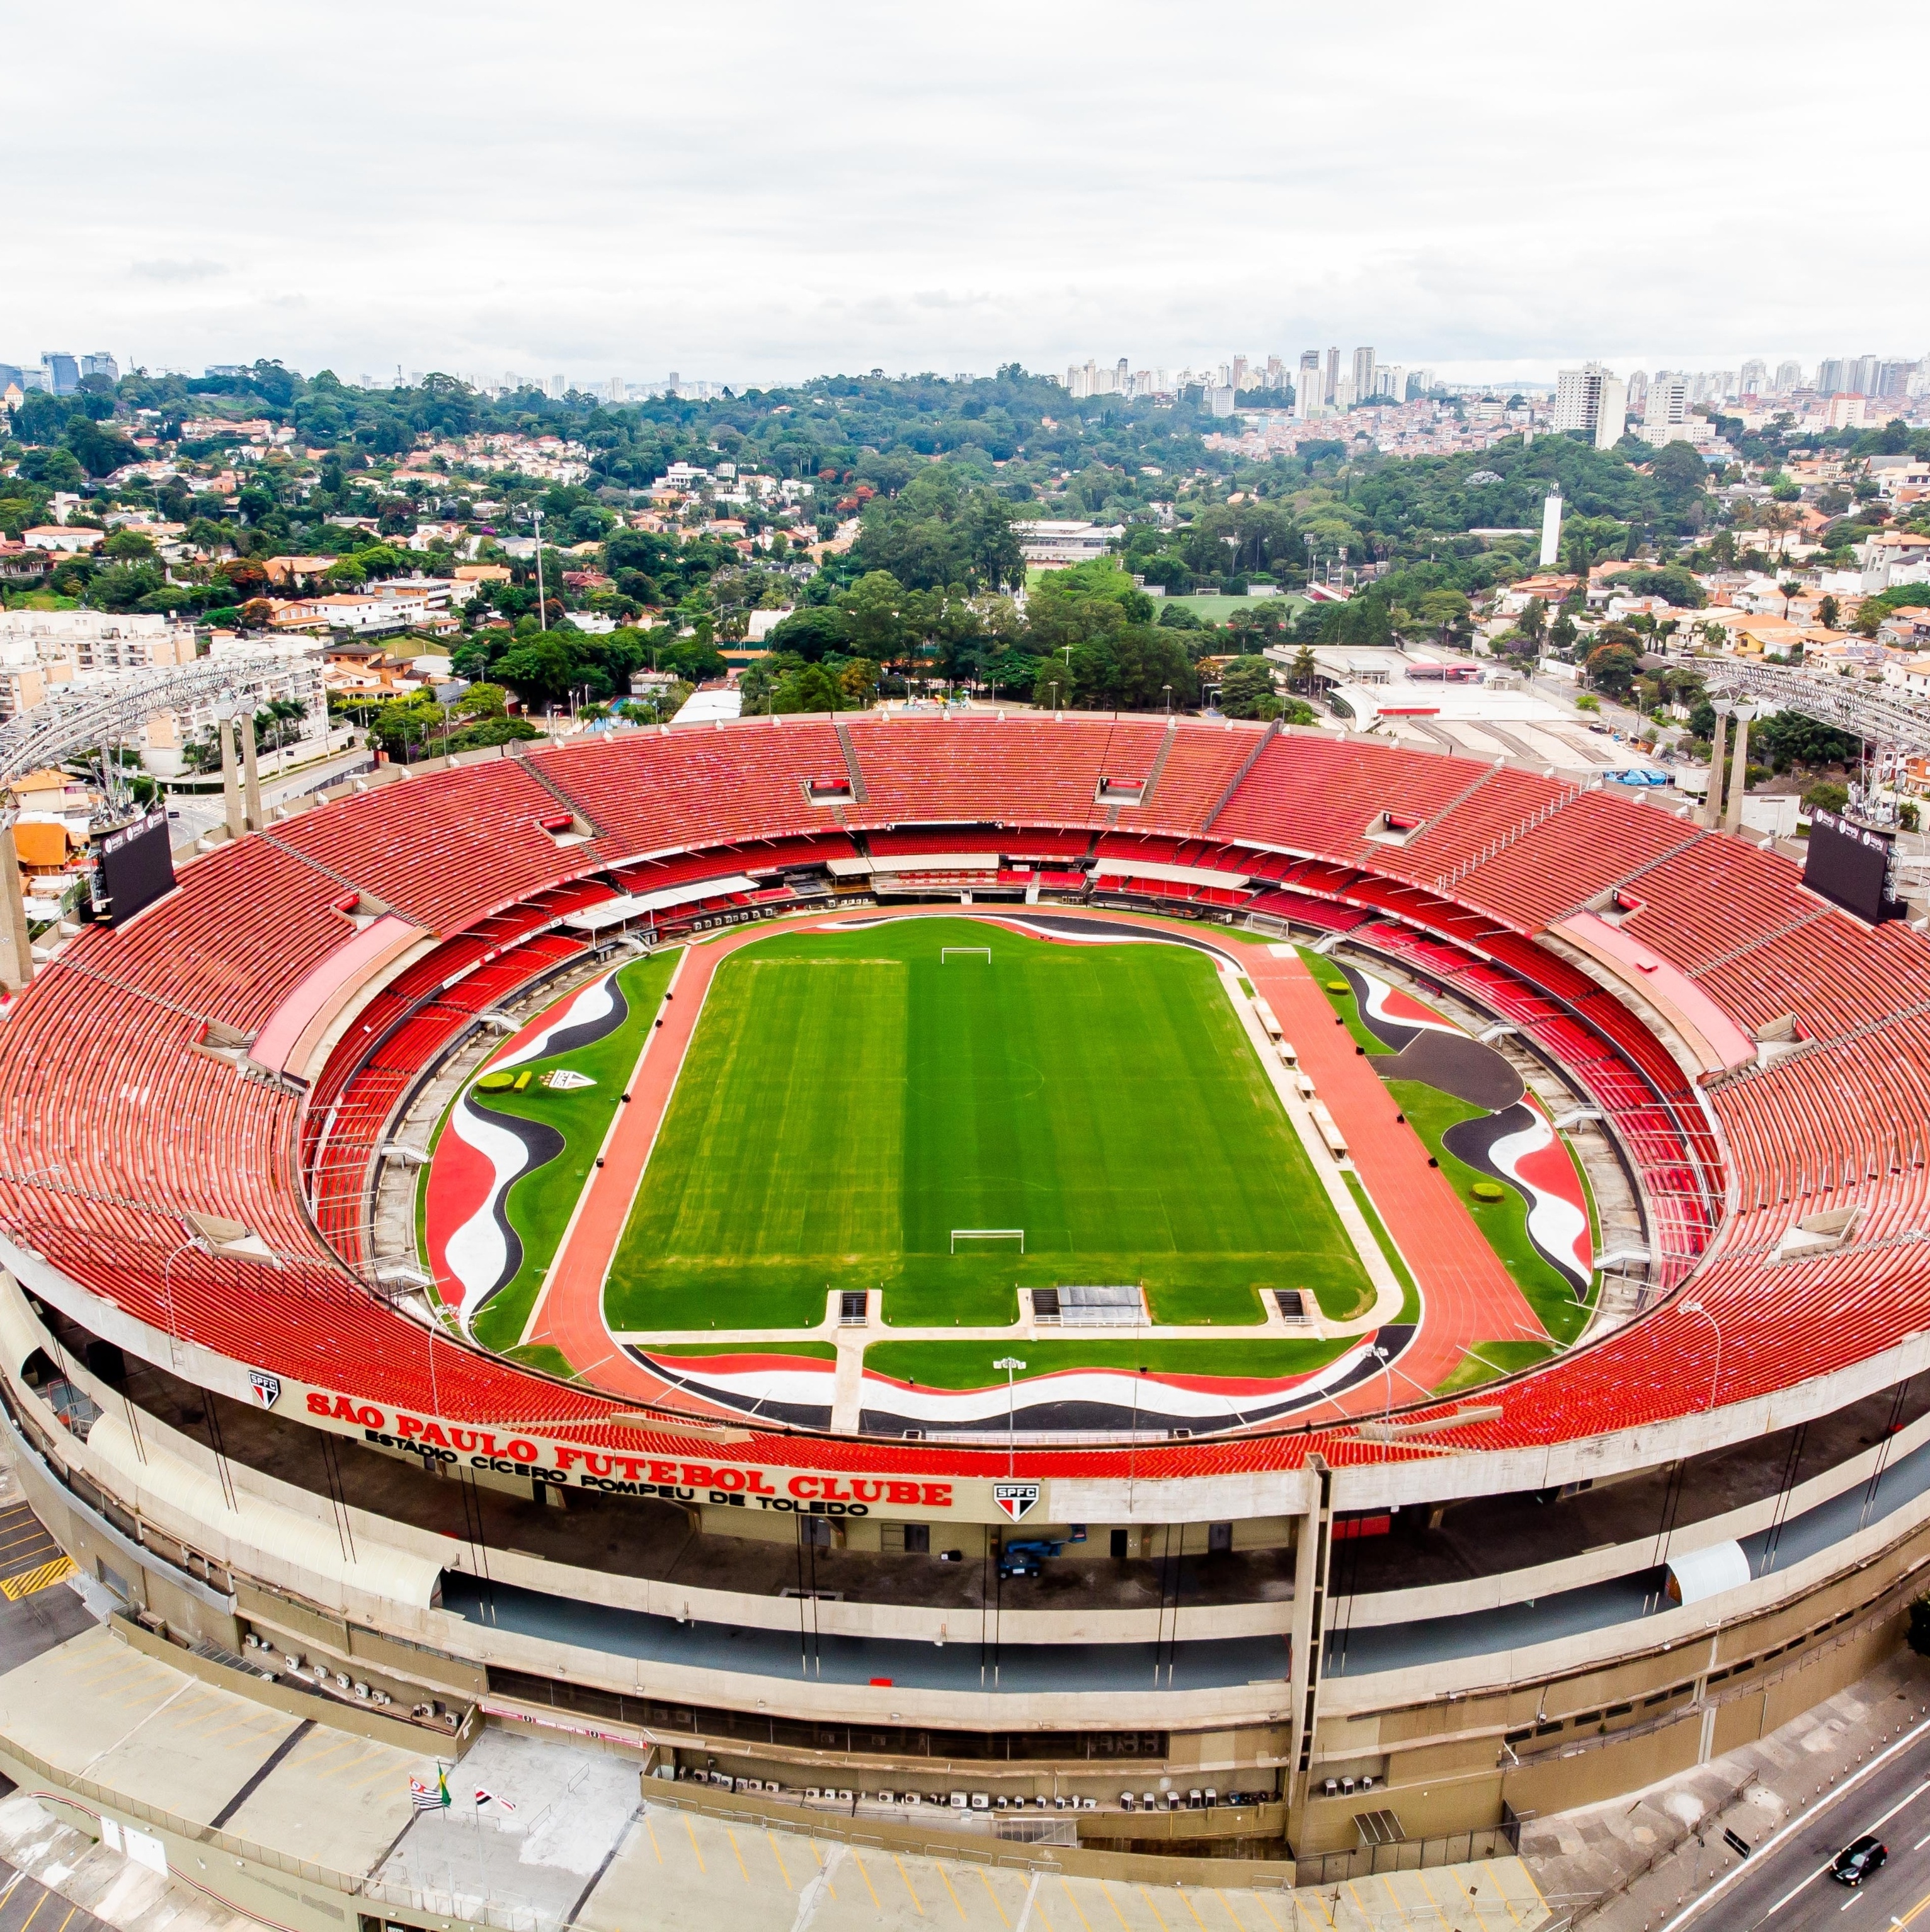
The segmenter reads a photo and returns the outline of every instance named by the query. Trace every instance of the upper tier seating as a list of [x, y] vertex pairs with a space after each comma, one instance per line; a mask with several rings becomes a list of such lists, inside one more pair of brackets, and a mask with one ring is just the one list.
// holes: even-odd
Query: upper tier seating
[[446, 933], [595, 865], [595, 856], [582, 845], [561, 843], [542, 824], [562, 811], [558, 798], [512, 757], [388, 784], [278, 825], [274, 838], [432, 930]]

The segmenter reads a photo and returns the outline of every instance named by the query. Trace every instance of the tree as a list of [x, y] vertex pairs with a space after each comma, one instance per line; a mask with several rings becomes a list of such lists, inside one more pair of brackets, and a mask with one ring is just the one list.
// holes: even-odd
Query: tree
[[1836, 628], [1840, 614], [1840, 606], [1837, 599], [1833, 595], [1826, 595], [1820, 601], [1817, 613], [1818, 622], [1824, 629], [1832, 631]]
[[570, 643], [563, 637], [551, 634], [521, 643], [491, 663], [491, 676], [514, 689], [526, 704], [554, 704], [565, 699], [573, 686], [584, 682]]
[[1813, 812], [1818, 808], [1838, 814], [1847, 809], [1850, 796], [1847, 785], [1837, 782], [1825, 780], [1811, 784], [1802, 794], [1802, 802], [1805, 810]]
[[1318, 665], [1311, 646], [1304, 643], [1300, 646], [1289, 669], [1289, 682], [1291, 688], [1298, 692], [1310, 692], [1316, 688], [1318, 676]]
[[1586, 659], [1586, 669], [1591, 683], [1613, 697], [1625, 697], [1640, 667], [1640, 654], [1629, 644], [1613, 641], [1597, 644]]
[[838, 681], [821, 664], [809, 664], [789, 673], [779, 680], [772, 692], [769, 708], [772, 715], [836, 712], [848, 707], [846, 695]]
[[1270, 719], [1279, 715], [1283, 704], [1275, 690], [1271, 664], [1265, 658], [1256, 656], [1243, 656], [1226, 667], [1221, 676], [1218, 708], [1228, 717], [1244, 719]]
[[894, 575], [877, 569], [867, 573], [838, 601], [848, 622], [847, 640], [866, 656], [880, 662], [890, 662], [902, 656], [910, 638], [913, 610], [908, 603], [908, 594]]

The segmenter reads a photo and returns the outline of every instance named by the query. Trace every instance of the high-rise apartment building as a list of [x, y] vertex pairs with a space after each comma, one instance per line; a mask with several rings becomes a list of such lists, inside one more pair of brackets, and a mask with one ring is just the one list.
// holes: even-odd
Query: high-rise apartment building
[[1772, 392], [1778, 395], [1785, 395], [1804, 386], [1802, 366], [1798, 361], [1786, 360], [1778, 364]]
[[95, 375], [103, 376], [111, 383], [119, 382], [119, 373], [116, 358], [110, 352], [102, 351], [83, 355], [80, 359], [80, 373], [82, 378]]
[[1231, 361], [1228, 384], [1236, 393], [1247, 388], [1248, 359], [1244, 356], [1235, 356]]
[[1624, 433], [1627, 410], [1627, 386], [1600, 364], [1589, 362], [1580, 368], [1559, 371], [1551, 427], [1555, 434], [1586, 433], [1597, 448], [1612, 448]]
[[1313, 416], [1324, 405], [1325, 388], [1319, 350], [1310, 350], [1301, 354], [1295, 382], [1295, 411], [1297, 419], [1304, 421]]
[[1270, 390], [1278, 391], [1286, 387], [1287, 378], [1286, 367], [1282, 358], [1276, 354], [1270, 354], [1267, 358], [1265, 368], [1265, 387]]
[[1325, 373], [1323, 400], [1330, 404], [1335, 403], [1340, 386], [1340, 352], [1337, 346], [1330, 347], [1327, 352]]
[[1356, 347], [1352, 356], [1351, 390], [1352, 399], [1358, 401], [1375, 394], [1375, 350], [1372, 346]]
[[1847, 391], [1851, 386], [1847, 374], [1853, 366], [1841, 358], [1826, 358], [1819, 364], [1815, 386], [1817, 391], [1826, 396]]
[[1877, 393], [1876, 386], [1880, 358], [1874, 354], [1866, 354], [1854, 359], [1853, 362], [1846, 365], [1847, 386], [1854, 393], [1870, 396]]
[[1644, 416], [1650, 379], [1645, 370], [1638, 370], [1633, 372], [1627, 382], [1627, 405], [1631, 415]]
[[1656, 428], [1679, 426], [1688, 422], [1689, 412], [1689, 386], [1688, 377], [1682, 373], [1658, 370], [1647, 385], [1643, 417], [1645, 428]]
[[1742, 364], [1738, 378], [1737, 394], [1745, 400], [1756, 398], [1764, 393], [1766, 388], [1766, 369], [1765, 363], [1759, 358], [1750, 358]]
[[80, 372], [77, 357], [68, 352], [43, 351], [41, 364], [45, 388], [56, 394], [71, 394], [78, 388]]

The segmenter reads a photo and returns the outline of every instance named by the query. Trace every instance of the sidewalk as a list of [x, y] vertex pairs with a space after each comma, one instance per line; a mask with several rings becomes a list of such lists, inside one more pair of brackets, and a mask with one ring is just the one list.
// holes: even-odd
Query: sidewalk
[[[1589, 1932], [1635, 1932], [1662, 1923], [1683, 1902], [1738, 1861], [1722, 1841], [1725, 1828], [1756, 1845], [1875, 1754], [1901, 1729], [1930, 1714], [1930, 1662], [1904, 1649], [1853, 1685], [1756, 1742], [1631, 1796], [1529, 1822], [1523, 1832], [1522, 1856], [1562, 1928], [1573, 1921]], [[1711, 1927], [1721, 1925], [1719, 1909], [1710, 1915]]]

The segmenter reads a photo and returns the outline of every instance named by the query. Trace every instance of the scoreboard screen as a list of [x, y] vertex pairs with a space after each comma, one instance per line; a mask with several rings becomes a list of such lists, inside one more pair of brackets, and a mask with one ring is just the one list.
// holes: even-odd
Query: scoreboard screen
[[176, 887], [167, 812], [161, 808], [104, 836], [97, 849], [96, 916], [110, 923], [123, 923]]
[[1813, 812], [1803, 880], [1806, 887], [1871, 925], [1897, 914], [1889, 892], [1892, 838], [1889, 833], [1873, 830], [1820, 808]]

